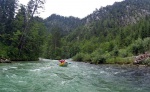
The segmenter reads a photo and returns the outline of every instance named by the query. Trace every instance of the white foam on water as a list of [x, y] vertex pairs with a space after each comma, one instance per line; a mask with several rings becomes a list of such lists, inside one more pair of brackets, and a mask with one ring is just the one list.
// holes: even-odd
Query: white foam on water
[[6, 75], [7, 78], [9, 78], [9, 75]]
[[23, 81], [17, 81], [20, 83], [25, 82]]
[[18, 82], [21, 83], [26, 84], [28, 82], [19, 80]]
[[49, 67], [42, 67], [41, 70], [48, 70], [52, 68], [48, 66]]
[[17, 67], [11, 67], [9, 68], [16, 69], [17, 69]]
[[48, 70], [49, 70], [53, 67], [47, 66], [45, 67], [40, 67], [36, 69], [32, 69], [28, 71], [34, 72], [38, 72]]
[[8, 70], [8, 68], [3, 68], [4, 71]]
[[101, 74], [107, 73], [104, 71], [100, 71]]
[[61, 81], [61, 85], [62, 83], [63, 85], [67, 82], [65, 81]]
[[114, 72], [114, 74], [118, 74], [120, 72]]
[[29, 70], [33, 72], [40, 71], [42, 70], [40, 69], [32, 69], [34, 70]]
[[14, 78], [17, 77], [17, 76], [18, 75], [14, 74], [10, 77]]
[[106, 71], [100, 71], [100, 75], [101, 74], [111, 75], [112, 74]]
[[41, 58], [40, 61], [53, 61], [51, 59], [47, 59]]

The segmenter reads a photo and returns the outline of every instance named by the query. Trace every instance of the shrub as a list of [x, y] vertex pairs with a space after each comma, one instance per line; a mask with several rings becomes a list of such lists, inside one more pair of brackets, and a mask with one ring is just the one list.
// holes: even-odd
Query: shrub
[[91, 60], [91, 58], [90, 54], [84, 54], [83, 61], [88, 62], [92, 61]]
[[94, 56], [93, 56], [91, 60], [92, 60], [92, 63], [97, 64], [101, 64], [106, 63], [106, 58], [105, 57], [98, 54]]
[[146, 38], [145, 38], [143, 42], [144, 49], [145, 51], [149, 51], [150, 49], [150, 37]]
[[0, 42], [0, 57], [8, 58], [7, 57], [9, 56], [7, 54], [8, 46], [6, 46]]
[[98, 64], [102, 64], [106, 63], [106, 58], [102, 56], [100, 57], [99, 58], [99, 59], [97, 63]]
[[139, 39], [134, 42], [136, 43], [131, 44], [128, 48], [129, 51], [135, 55], [138, 55], [139, 53], [143, 53], [150, 50], [150, 38], [149, 37], [147, 38], [143, 39], [145, 40]]
[[149, 65], [150, 65], [150, 58], [145, 59], [142, 63], [142, 64]]
[[111, 58], [107, 59], [106, 63], [109, 64], [131, 64], [133, 62], [133, 58], [127, 58], [115, 57], [116, 58]]
[[125, 57], [129, 56], [128, 55], [128, 54], [127, 50], [123, 49], [120, 49], [119, 52], [119, 56], [124, 58]]
[[83, 61], [83, 59], [85, 55], [84, 53], [80, 53], [76, 54], [73, 58], [74, 61]]
[[112, 52], [113, 56], [118, 56], [119, 54], [119, 50], [117, 46], [115, 46]]
[[115, 59], [113, 58], [108, 58], [106, 61], [107, 64], [115, 64]]

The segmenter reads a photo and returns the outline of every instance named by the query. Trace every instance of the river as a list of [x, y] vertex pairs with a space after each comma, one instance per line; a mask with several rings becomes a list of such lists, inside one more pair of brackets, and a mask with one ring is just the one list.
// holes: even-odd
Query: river
[[141, 66], [139, 67], [135, 66], [123, 65], [94, 65], [86, 63], [80, 62], [74, 62], [70, 60], [67, 60], [69, 63], [68, 67], [62, 67], [58, 66], [58, 61], [56, 60], [50, 60], [44, 59], [43, 61], [25, 62], [16, 62], [8, 64], [1, 63], [0, 66], [0, 92], [150, 92], [150, 68]]

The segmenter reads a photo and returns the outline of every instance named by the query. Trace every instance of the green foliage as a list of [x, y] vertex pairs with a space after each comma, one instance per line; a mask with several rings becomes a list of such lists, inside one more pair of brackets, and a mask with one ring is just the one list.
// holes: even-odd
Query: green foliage
[[102, 54], [104, 54], [102, 50], [100, 48], [96, 50], [91, 54], [91, 59], [92, 63], [97, 64], [101, 64], [106, 62], [106, 57]]
[[146, 59], [141, 63], [144, 64], [150, 66], [150, 58], [148, 58]]
[[85, 55], [84, 53], [80, 53], [76, 54], [73, 58], [74, 61], [83, 61], [83, 59]]
[[125, 58], [117, 57], [115, 58], [108, 58], [106, 61], [106, 63], [111, 64], [132, 64], [133, 62], [133, 58]]
[[[46, 50], [45, 48], [46, 51], [45, 51], [43, 56], [46, 58], [56, 59], [61, 58], [62, 54], [64, 55], [64, 53], [62, 51], [61, 45], [62, 47], [61, 42], [61, 34], [60, 33], [61, 29], [58, 27], [54, 27], [51, 34], [47, 37], [47, 42], [46, 40], [45, 46]], [[63, 50], [65, 49], [64, 47]]]
[[97, 64], [102, 64], [106, 63], [106, 58], [102, 56], [97, 54], [97, 56], [96, 54], [93, 58], [92, 56], [92, 63]]
[[126, 49], [120, 49], [119, 52], [119, 56], [123, 58], [127, 57], [129, 53]]
[[86, 62], [91, 62], [91, 55], [89, 54], [84, 54], [83, 61]]
[[144, 51], [150, 51], [150, 37], [148, 37], [144, 39], [143, 42]]
[[[57, 15], [52, 15], [44, 20], [38, 17], [34, 16], [38, 8], [42, 7], [44, 3], [44, 0], [36, 4], [36, 0], [30, 0], [27, 7], [22, 5], [21, 6], [16, 15], [15, 13], [17, 4], [17, 0], [0, 0], [0, 41], [1, 39], [0, 46], [1, 51], [0, 53], [1, 57], [7, 57], [13, 60], [37, 60], [39, 57], [55, 59], [73, 58], [73, 60], [78, 61], [83, 61], [97, 64], [106, 63], [113, 63], [124, 64], [133, 62], [132, 58], [128, 58], [128, 57], [149, 51], [150, 51], [150, 18], [147, 14], [149, 11], [150, 0], [128, 0], [118, 3], [116, 3], [112, 6], [107, 6], [95, 11], [84, 19], [80, 19], [72, 17], [69, 18]], [[3, 1], [7, 1], [5, 5]], [[144, 64], [149, 64], [148, 61]], [[144, 9], [146, 12], [140, 10]]]
[[132, 44], [128, 47], [129, 51], [135, 55], [137, 55], [141, 53], [143, 53], [150, 50], [150, 43], [149, 45], [150, 41], [150, 38], [149, 37], [147, 38], [143, 39], [145, 40], [139, 39], [137, 40]]
[[67, 46], [62, 46], [61, 49], [61, 57], [64, 58], [70, 58], [69, 47]]
[[[96, 46], [96, 45], [97, 44], [93, 45], [94, 43], [91, 41], [83, 41], [81, 47], [81, 51], [84, 53], [91, 53], [95, 50]], [[93, 41], [94, 41], [94, 40], [93, 39]]]
[[70, 31], [71, 31], [77, 27], [81, 25], [82, 22], [81, 22], [79, 18], [71, 17], [66, 17], [54, 14], [52, 14], [52, 15], [45, 19], [45, 23], [47, 28], [49, 32], [52, 32], [54, 27], [57, 26], [62, 29], [61, 34], [64, 35], [68, 35], [66, 34], [70, 33]]
[[0, 42], [0, 57], [6, 58], [7, 56], [8, 58], [7, 53], [8, 46], [7, 46]]
[[69, 54], [70, 52], [70, 57], [72, 57], [76, 55], [76, 54], [80, 52], [80, 50], [79, 46], [77, 46], [73, 43], [74, 44], [70, 46], [70, 50]]
[[113, 50], [112, 55], [116, 57], [117, 56], [119, 55], [119, 51], [117, 46], [115, 46]]
[[[70, 58], [73, 57], [73, 60], [79, 61], [83, 61], [97, 64], [102, 63], [112, 63], [125, 64], [132, 63], [133, 59], [128, 57], [139, 54], [150, 50], [149, 41], [150, 31], [149, 33], [150, 27], [150, 17], [145, 15], [147, 14], [142, 12], [135, 8], [138, 7], [142, 9], [145, 8], [148, 12], [149, 10], [149, 6], [150, 2], [147, 0], [143, 1], [137, 0], [127, 0], [125, 1], [120, 3], [116, 3], [112, 6], [108, 6], [95, 11], [94, 12], [94, 13], [88, 16], [82, 20], [83, 25], [81, 25], [70, 31], [73, 31], [68, 35], [64, 37], [62, 37], [63, 41], [61, 39], [61, 46], [58, 48], [61, 48], [62, 54], [58, 56]], [[53, 15], [46, 20], [49, 25], [53, 19], [51, 18], [54, 17], [59, 17]], [[129, 8], [125, 6], [133, 6]], [[64, 34], [62, 33], [60, 32], [60, 34]]]
[[108, 51], [109, 52], [113, 50], [114, 46], [113, 42], [105, 42], [99, 45], [101, 46], [99, 47], [103, 48], [104, 51]]
[[0, 34], [10, 34], [14, 31], [12, 31], [13, 27], [13, 24], [12, 26], [14, 18], [16, 10], [17, 5], [17, 1], [19, 0], [0, 0]]

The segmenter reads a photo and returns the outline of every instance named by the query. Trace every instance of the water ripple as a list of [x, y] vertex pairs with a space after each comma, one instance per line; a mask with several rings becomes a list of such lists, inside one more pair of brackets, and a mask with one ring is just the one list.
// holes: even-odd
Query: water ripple
[[0, 66], [0, 88], [1, 86], [0, 92], [149, 92], [150, 88], [150, 68], [146, 67], [125, 66], [113, 65], [94, 65], [86, 63], [78, 62], [73, 62], [69, 60], [67, 60], [70, 64], [66, 67], [59, 67], [58, 63], [60, 63], [56, 60], [50, 60], [44, 59], [44, 61], [36, 62], [25, 62], [13, 63], [8, 65], [4, 64]]

